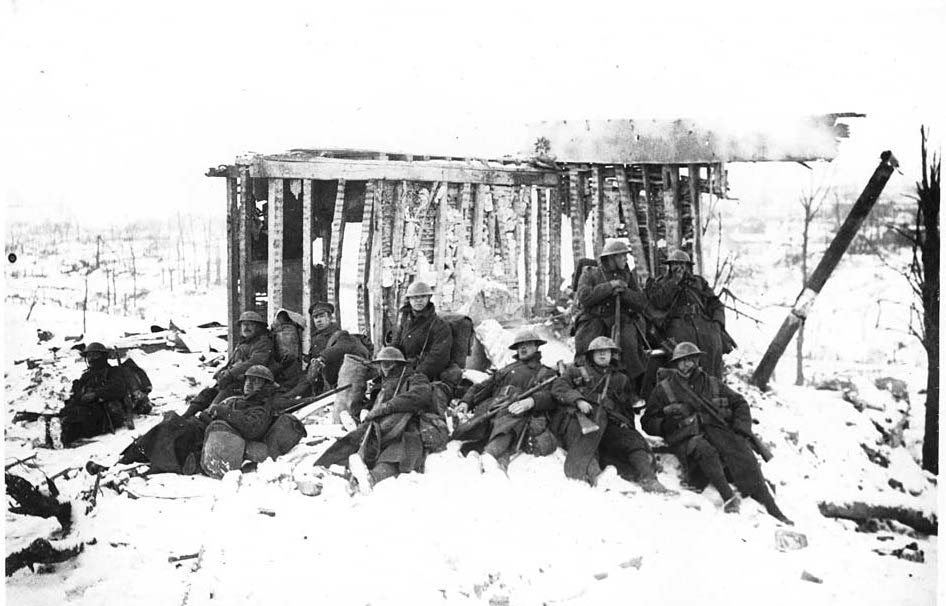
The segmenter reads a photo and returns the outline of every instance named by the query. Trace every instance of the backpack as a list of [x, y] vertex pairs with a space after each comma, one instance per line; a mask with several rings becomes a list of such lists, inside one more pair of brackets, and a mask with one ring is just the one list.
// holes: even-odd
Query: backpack
[[458, 313], [442, 313], [437, 315], [451, 328], [453, 343], [451, 354], [451, 362], [456, 364], [460, 368], [465, 368], [466, 360], [472, 349], [474, 328], [472, 319], [468, 316]]
[[130, 358], [126, 358], [119, 366], [126, 386], [126, 392], [123, 403], [127, 411], [139, 414], [148, 414], [152, 408], [148, 395], [152, 390], [152, 384], [146, 372]]
[[270, 330], [273, 343], [273, 357], [278, 363], [283, 364], [296, 360], [301, 359], [302, 349], [302, 339], [300, 327], [290, 319], [285, 319], [278, 314], [277, 315]]

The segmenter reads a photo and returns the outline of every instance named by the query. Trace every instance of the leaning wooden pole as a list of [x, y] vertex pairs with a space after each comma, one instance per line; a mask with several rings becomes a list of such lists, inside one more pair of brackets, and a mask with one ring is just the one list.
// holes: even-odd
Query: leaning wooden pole
[[751, 383], [761, 389], [765, 389], [778, 361], [799, 327], [804, 323], [814, 301], [835, 268], [883, 190], [892, 173], [898, 167], [898, 162], [890, 151], [886, 151], [881, 154], [881, 161], [864, 190], [855, 203], [842, 226], [809, 279], [805, 287], [771, 343], [752, 376]]

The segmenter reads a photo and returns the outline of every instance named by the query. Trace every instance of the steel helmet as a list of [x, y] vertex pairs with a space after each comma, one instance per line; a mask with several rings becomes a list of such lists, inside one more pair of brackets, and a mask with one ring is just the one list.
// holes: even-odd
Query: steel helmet
[[275, 379], [270, 369], [262, 365], [252, 365], [245, 373], [244, 377], [255, 377], [264, 379], [271, 383], [275, 383]]
[[430, 296], [434, 294], [432, 288], [424, 282], [420, 281], [415, 281], [410, 284], [407, 289], [406, 294], [407, 297], [420, 296]]
[[616, 352], [620, 352], [621, 350], [611, 338], [604, 336], [599, 336], [592, 340], [586, 351], [591, 352], [601, 350], [610, 350]]
[[535, 331], [530, 329], [526, 329], [517, 333], [512, 343], [510, 345], [508, 349], [515, 350], [519, 344], [529, 342], [535, 342], [540, 346], [548, 342], [542, 339], [541, 339]]
[[90, 342], [85, 348], [79, 355], [84, 357], [91, 353], [95, 353], [108, 354], [108, 350], [102, 343], [98, 342]]
[[679, 263], [683, 263], [691, 265], [693, 264], [689, 255], [685, 251], [681, 250], [674, 250], [668, 257], [664, 262], [664, 264]]
[[266, 322], [260, 314], [254, 311], [247, 311], [242, 313], [239, 319], [239, 323], [246, 322], [254, 322], [265, 325], [267, 324]]
[[671, 363], [685, 358], [697, 356], [704, 353], [694, 344], [690, 342], [681, 342], [674, 348], [672, 357], [670, 361]]
[[608, 256], [625, 254], [629, 254], [632, 252], [627, 243], [622, 240], [616, 239], [610, 239], [604, 246], [599, 254], [599, 259]]
[[372, 361], [376, 363], [388, 361], [389, 362], [406, 363], [403, 353], [398, 349], [387, 345], [380, 350]]

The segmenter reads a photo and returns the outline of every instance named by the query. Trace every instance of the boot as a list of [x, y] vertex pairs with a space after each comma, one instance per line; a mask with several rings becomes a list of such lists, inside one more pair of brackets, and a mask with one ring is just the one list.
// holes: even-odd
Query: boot
[[723, 511], [726, 513], [740, 513], [741, 498], [736, 494], [732, 494], [734, 495], [723, 503]]
[[678, 494], [677, 492], [667, 488], [654, 476], [641, 478], [638, 483], [645, 492], [657, 494], [665, 494], [669, 496], [673, 496]]
[[636, 450], [629, 455], [629, 461], [632, 472], [638, 483], [645, 492], [659, 494], [677, 494], [665, 487], [656, 477], [651, 457], [648, 453], [642, 450]]

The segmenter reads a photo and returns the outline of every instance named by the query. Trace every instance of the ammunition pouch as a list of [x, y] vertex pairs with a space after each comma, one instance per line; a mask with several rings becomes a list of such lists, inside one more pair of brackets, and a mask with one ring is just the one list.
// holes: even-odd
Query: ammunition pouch
[[672, 446], [686, 441], [700, 434], [700, 423], [698, 415], [693, 414], [675, 423], [667, 434], [665, 438], [668, 444]]
[[528, 423], [523, 430], [527, 432], [526, 441], [523, 450], [528, 453], [537, 456], [546, 456], [554, 452], [558, 446], [558, 440], [550, 428], [548, 419], [544, 416], [534, 416], [530, 418]]

